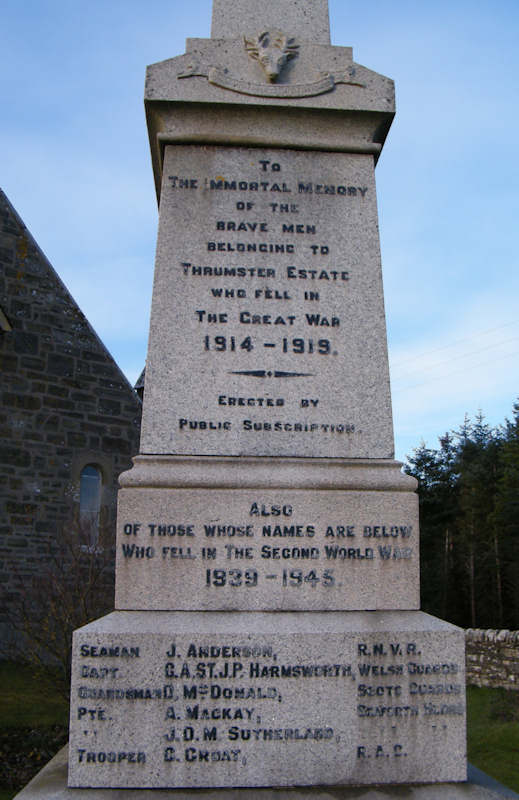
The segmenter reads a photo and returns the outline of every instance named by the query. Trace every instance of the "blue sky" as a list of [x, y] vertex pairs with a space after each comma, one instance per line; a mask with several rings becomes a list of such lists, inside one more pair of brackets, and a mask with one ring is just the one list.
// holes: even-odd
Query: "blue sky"
[[[515, 138], [519, 120], [519, 3], [515, 0], [421, 0], [373, 0], [368, 4], [329, 0], [333, 44], [353, 45], [355, 61], [395, 79], [397, 91], [397, 115], [377, 168], [377, 180], [397, 455], [401, 459], [424, 439], [431, 447], [445, 430], [458, 427], [467, 411], [472, 416], [481, 408], [492, 425], [502, 422], [519, 395], [518, 368], [519, 346], [518, 170]], [[0, 184], [102, 339], [132, 382], [145, 361], [157, 219], [157, 212], [142, 101], [145, 65], [185, 52], [185, 38], [210, 36], [211, 0], [147, 0], [90, 0], [4, 0], [0, 36], [3, 99], [0, 109]]]

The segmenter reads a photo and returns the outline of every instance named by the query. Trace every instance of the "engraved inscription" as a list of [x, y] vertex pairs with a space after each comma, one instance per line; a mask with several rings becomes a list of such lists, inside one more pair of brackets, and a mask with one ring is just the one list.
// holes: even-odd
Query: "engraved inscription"
[[[392, 635], [381, 631], [370, 634], [317, 634], [280, 637], [264, 635], [156, 634], [153, 642], [139, 635], [119, 643], [118, 670], [102, 683], [82, 671], [83, 662], [114, 649], [112, 636], [108, 647], [98, 635], [92, 643], [84, 633], [77, 643], [71, 698], [72, 712], [70, 772], [92, 786], [101, 785], [117, 764], [119, 778], [128, 786], [176, 786], [188, 773], [191, 786], [217, 786], [224, 775], [233, 786], [260, 768], [266, 778], [275, 773], [277, 748], [281, 746], [299, 768], [309, 747], [337, 783], [371, 782], [378, 777], [388, 782], [400, 758], [421, 762], [432, 736], [440, 758], [464, 728], [464, 664], [442, 657], [446, 645], [435, 636]], [[283, 775], [287, 781], [296, 782], [290, 770]], [[383, 773], [377, 771], [377, 761], [384, 762]]]
[[[355, 456], [374, 451], [367, 443], [372, 436], [377, 448], [387, 439], [386, 457], [392, 448], [387, 365], [384, 354], [379, 364], [366, 356], [386, 340], [378, 257], [372, 264], [372, 235], [376, 235], [376, 212], [372, 168], [363, 157], [324, 155], [317, 161], [307, 153], [267, 150], [204, 148], [189, 170], [189, 158], [177, 162], [177, 151], [191, 153], [190, 147], [167, 148], [162, 196], [155, 300], [166, 315], [151, 333], [147, 378], [148, 401], [143, 416], [143, 447], [153, 452]], [[223, 403], [221, 397], [248, 398], [263, 397], [264, 403], [247, 404], [248, 414], [240, 401]], [[378, 388], [367, 393], [362, 388], [369, 375]], [[161, 375], [160, 387], [153, 378], [156, 369]], [[283, 405], [273, 405], [273, 398], [282, 396]]]
[[[240, 608], [244, 602], [255, 602], [265, 608], [316, 608], [316, 603], [329, 608], [387, 607], [389, 602], [395, 607], [407, 608], [415, 603], [414, 592], [417, 584], [418, 556], [416, 511], [413, 496], [397, 515], [382, 493], [373, 494], [369, 504], [365, 492], [353, 493], [321, 492], [319, 498], [313, 494], [305, 501], [298, 492], [252, 493], [187, 492], [156, 489], [148, 512], [140, 516], [126, 508], [124, 497], [120, 499], [117, 546], [118, 596], [121, 607], [131, 607], [137, 602], [151, 608], [190, 608], [194, 598], [204, 608], [229, 607]], [[272, 411], [284, 408], [283, 399], [272, 400], [273, 406], [255, 397], [243, 399], [238, 406], [253, 410], [258, 407]], [[234, 410], [236, 398], [220, 397], [223, 410]], [[316, 407], [318, 400], [310, 397], [307, 401]], [[142, 585], [147, 587], [146, 597], [142, 598]], [[395, 580], [400, 588], [396, 594], [393, 587]]]

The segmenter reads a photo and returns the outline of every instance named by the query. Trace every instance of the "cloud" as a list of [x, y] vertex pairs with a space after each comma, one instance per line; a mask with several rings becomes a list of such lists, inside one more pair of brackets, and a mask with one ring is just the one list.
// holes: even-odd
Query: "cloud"
[[[364, 6], [329, 0], [333, 42], [354, 47], [354, 60], [396, 79], [398, 113], [376, 170], [398, 452], [406, 453], [424, 437], [431, 441], [481, 406], [493, 424], [503, 421], [518, 392], [514, 335], [518, 291], [516, 197], [519, 175], [511, 138], [517, 125], [516, 87], [519, 59], [516, 41], [519, 6], [515, 0], [450, 1], [373, 0], [368, 14]], [[23, 3], [5, 0], [0, 41], [3, 56], [2, 187], [111, 352], [132, 380], [141, 370], [145, 356], [157, 219], [157, 212], [142, 103], [145, 65], [183, 53], [185, 37], [209, 36], [211, 0], [141, 2], [93, 0], [87, 5], [57, 0]]]
[[438, 336], [424, 336], [417, 340], [400, 344], [390, 349], [391, 379], [398, 453], [400, 457], [418, 445], [422, 438], [433, 447], [438, 436], [449, 430], [460, 426], [466, 413], [472, 416], [481, 409], [491, 425], [500, 425], [511, 412], [512, 405], [518, 395], [517, 364], [519, 357], [519, 325], [515, 297], [510, 296], [505, 303], [500, 292], [480, 295], [474, 303], [461, 308], [458, 316]]

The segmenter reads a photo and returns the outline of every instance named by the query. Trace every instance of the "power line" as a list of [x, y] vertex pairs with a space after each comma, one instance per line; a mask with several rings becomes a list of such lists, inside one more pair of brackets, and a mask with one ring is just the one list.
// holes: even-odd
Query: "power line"
[[402, 360], [392, 363], [392, 369], [406, 363], [422, 359], [423, 357], [442, 350], [449, 349], [467, 341], [472, 341], [476, 338], [506, 327], [519, 324], [519, 320], [514, 320], [492, 328], [474, 333], [469, 336], [462, 339], [456, 340], [450, 344], [441, 346], [424, 352], [416, 356], [407, 357]]
[[470, 370], [496, 363], [497, 362], [514, 356], [519, 355], [519, 351], [496, 358], [491, 361], [482, 362], [450, 373], [440, 375], [418, 383], [394, 389], [394, 392], [397, 393], [411, 389], [413, 389], [429, 383], [437, 382], [451, 376], [465, 373]]
[[[427, 365], [426, 369], [431, 370], [448, 363], [467, 358], [511, 342], [517, 341], [519, 337], [516, 336], [487, 346], [482, 348], [465, 353], [458, 356], [454, 356], [450, 359], [441, 361], [431, 365]], [[401, 380], [405, 376], [424, 368], [423, 365], [404, 371], [405, 372], [401, 375], [397, 377]]]

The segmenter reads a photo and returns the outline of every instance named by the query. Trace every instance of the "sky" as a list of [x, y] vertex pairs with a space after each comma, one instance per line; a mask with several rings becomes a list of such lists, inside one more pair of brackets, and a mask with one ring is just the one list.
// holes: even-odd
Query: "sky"
[[[396, 80], [397, 114], [376, 171], [397, 458], [403, 459], [423, 442], [435, 448], [438, 437], [481, 409], [490, 425], [501, 425], [519, 396], [519, 247], [518, 165], [515, 136], [519, 126], [519, 2], [513, 0], [373, 0], [369, 3], [329, 0], [332, 44], [353, 46], [354, 61]], [[0, 107], [0, 184], [85, 315], [131, 382], [135, 381], [145, 363], [158, 215], [142, 101], [145, 66], [185, 52], [185, 38], [210, 36], [211, 0], [149, 0], [145, 3], [134, 0], [3, 0], [0, 45], [2, 100]]]

